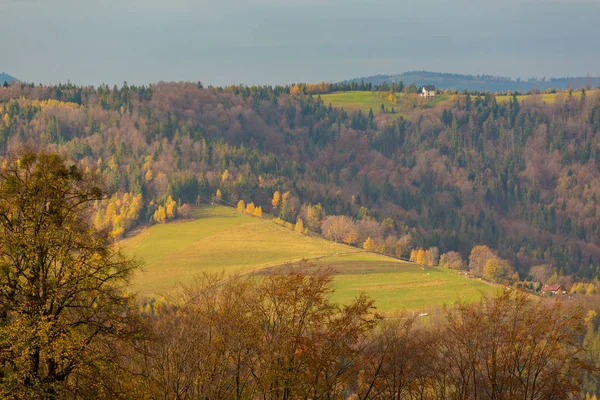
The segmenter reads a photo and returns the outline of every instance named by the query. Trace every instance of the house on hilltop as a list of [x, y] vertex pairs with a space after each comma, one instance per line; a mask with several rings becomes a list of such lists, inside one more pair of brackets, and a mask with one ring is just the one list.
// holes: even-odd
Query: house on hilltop
[[427, 98], [436, 96], [436, 89], [434, 85], [424, 85], [422, 89], [422, 91], [421, 96]]

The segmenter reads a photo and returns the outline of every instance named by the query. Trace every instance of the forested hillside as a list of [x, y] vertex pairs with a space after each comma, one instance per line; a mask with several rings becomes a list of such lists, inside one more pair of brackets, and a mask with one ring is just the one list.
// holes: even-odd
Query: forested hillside
[[[493, 96], [458, 96], [451, 105], [420, 109], [397, 119], [386, 118], [385, 111], [351, 114], [323, 103], [317, 94], [305, 94], [303, 87], [251, 87], [205, 88], [199, 83], [163, 83], [146, 87], [116, 87], [34, 86], [15, 83], [0, 90], [0, 150], [6, 155], [24, 144], [56, 151], [103, 177], [114, 194], [96, 205], [95, 224], [119, 238], [136, 225], [162, 222], [188, 212], [189, 205], [219, 197], [235, 205], [240, 199], [274, 212], [284, 220], [294, 224], [300, 216], [309, 229], [320, 232], [327, 215], [344, 215], [351, 217], [360, 237], [368, 236], [381, 245], [410, 242], [413, 247], [439, 247], [441, 252], [456, 250], [466, 256], [475, 244], [487, 244], [512, 261], [523, 279], [533, 264], [552, 264], [559, 274], [589, 279], [600, 275], [600, 198], [600, 100], [593, 95], [561, 95], [550, 106], [533, 97], [528, 101], [498, 103]], [[272, 202], [275, 191], [286, 201]], [[407, 256], [411, 249], [404, 245], [399, 255]]]

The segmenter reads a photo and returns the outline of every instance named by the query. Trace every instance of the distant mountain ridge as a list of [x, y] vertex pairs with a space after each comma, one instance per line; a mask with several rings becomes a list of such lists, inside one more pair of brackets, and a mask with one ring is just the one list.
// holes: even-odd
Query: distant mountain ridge
[[4, 82], [10, 83], [13, 81], [17, 79], [15, 78], [10, 75], [3, 72], [1, 73], [0, 74], [0, 85], [4, 84]]
[[461, 91], [465, 90], [498, 92], [499, 91], [511, 91], [528, 92], [534, 89], [542, 90], [553, 89], [580, 89], [588, 86], [592, 88], [600, 86], [600, 77], [573, 77], [551, 78], [532, 78], [525, 80], [514, 80], [508, 77], [485, 75], [469, 75], [423, 71], [411, 71], [400, 74], [390, 75], [378, 75], [353, 79], [344, 82], [363, 82], [378, 85], [386, 82], [391, 83], [402, 82], [406, 85], [414, 84], [420, 86], [431, 84], [442, 90], [448, 89]]

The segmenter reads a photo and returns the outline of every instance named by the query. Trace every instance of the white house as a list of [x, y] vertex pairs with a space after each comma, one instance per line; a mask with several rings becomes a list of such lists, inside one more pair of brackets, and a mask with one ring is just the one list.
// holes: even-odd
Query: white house
[[437, 96], [436, 95], [436, 89], [434, 85], [424, 85], [422, 89], [421, 97], [422, 96], [426, 98], [433, 97]]

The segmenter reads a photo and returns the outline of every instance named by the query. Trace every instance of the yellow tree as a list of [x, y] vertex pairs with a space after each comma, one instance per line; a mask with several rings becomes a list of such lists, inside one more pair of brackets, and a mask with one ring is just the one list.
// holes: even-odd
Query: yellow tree
[[262, 208], [261, 206], [257, 206], [254, 211], [254, 215], [257, 217], [258, 217], [262, 218], [263, 212], [262, 213]]
[[223, 199], [222, 198], [222, 194], [220, 190], [221, 189], [217, 189], [215, 197], [219, 200]]
[[245, 209], [246, 206], [244, 201], [243, 200], [239, 200], [236, 208], [239, 213], [244, 213]]
[[163, 206], [159, 206], [157, 210], [155, 212], [153, 216], [154, 220], [158, 223], [165, 223], [166, 219], [166, 212], [164, 207]]
[[113, 228], [109, 235], [110, 237], [114, 239], [120, 239], [124, 232], [123, 219], [122, 215], [118, 215], [113, 221]]
[[246, 213], [249, 215], [253, 215], [255, 211], [255, 207], [252, 201], [246, 205]]
[[433, 265], [430, 262], [430, 254], [429, 250], [425, 250], [424, 255], [424, 259], [423, 261], [425, 265], [429, 266]]
[[366, 249], [364, 250], [375, 252], [377, 249], [376, 243], [374, 241], [371, 237], [368, 237], [363, 244], [363, 249]]
[[416, 262], [417, 252], [415, 249], [412, 249], [411, 251], [409, 260], [415, 262]]
[[47, 399], [67, 398], [78, 392], [80, 378], [104, 374], [109, 368], [114, 353], [102, 355], [105, 348], [121, 348], [118, 342], [127, 337], [135, 324], [127, 319], [136, 313], [128, 307], [135, 302], [125, 291], [130, 276], [137, 264], [127, 259], [108, 241], [107, 232], [96, 231], [88, 220], [92, 205], [104, 196], [93, 177], [83, 175], [76, 165], [66, 165], [60, 155], [24, 153], [19, 160], [10, 160], [5, 167], [0, 168], [0, 341], [0, 364], [2, 368], [0, 383], [0, 398]]
[[139, 214], [142, 207], [142, 194], [139, 194], [133, 197], [129, 208], [128, 208], [126, 216], [127, 220], [132, 222], [137, 220], [139, 218]]
[[[145, 161], [143, 165], [143, 170], [147, 171], [148, 170], [151, 168], [153, 160], [152, 156], [149, 155], [145, 157]], [[100, 166], [101, 164], [97, 165]]]
[[171, 196], [169, 196], [167, 200], [165, 208], [166, 208], [166, 215], [167, 219], [171, 219], [175, 218], [177, 211], [177, 203], [173, 200]]
[[474, 246], [471, 252], [469, 258], [469, 268], [472, 273], [478, 276], [482, 276], [484, 273], [484, 271], [487, 261], [491, 259], [498, 258], [494, 252], [485, 245]]
[[304, 228], [303, 221], [299, 216], [295, 225], [295, 231], [298, 232], [302, 233], [304, 232]]
[[222, 175], [222, 182], [227, 182], [225, 181], [229, 180], [229, 171], [226, 169], [225, 169]]
[[419, 264], [423, 265], [425, 260], [425, 253], [423, 249], [421, 248], [420, 248], [417, 250], [415, 262], [418, 264]]
[[107, 206], [105, 217], [105, 226], [111, 226], [113, 222], [117, 215], [117, 211], [116, 204], [113, 197], [112, 197]]
[[497, 258], [490, 258], [486, 263], [484, 269], [483, 277], [487, 280], [498, 283], [503, 282], [508, 279], [512, 272], [512, 268], [508, 262], [504, 260]]
[[280, 203], [281, 197], [281, 195], [279, 191], [276, 191], [273, 195], [272, 201], [271, 201], [273, 209], [274, 209], [278, 208]]
[[283, 193], [281, 201], [281, 206], [284, 207], [286, 206], [288, 201], [291, 196], [291, 192], [289, 191], [287, 191]]
[[345, 244], [349, 245], [353, 245], [357, 243], [359, 239], [358, 234], [355, 230], [351, 230], [344, 236], [342, 240]]

